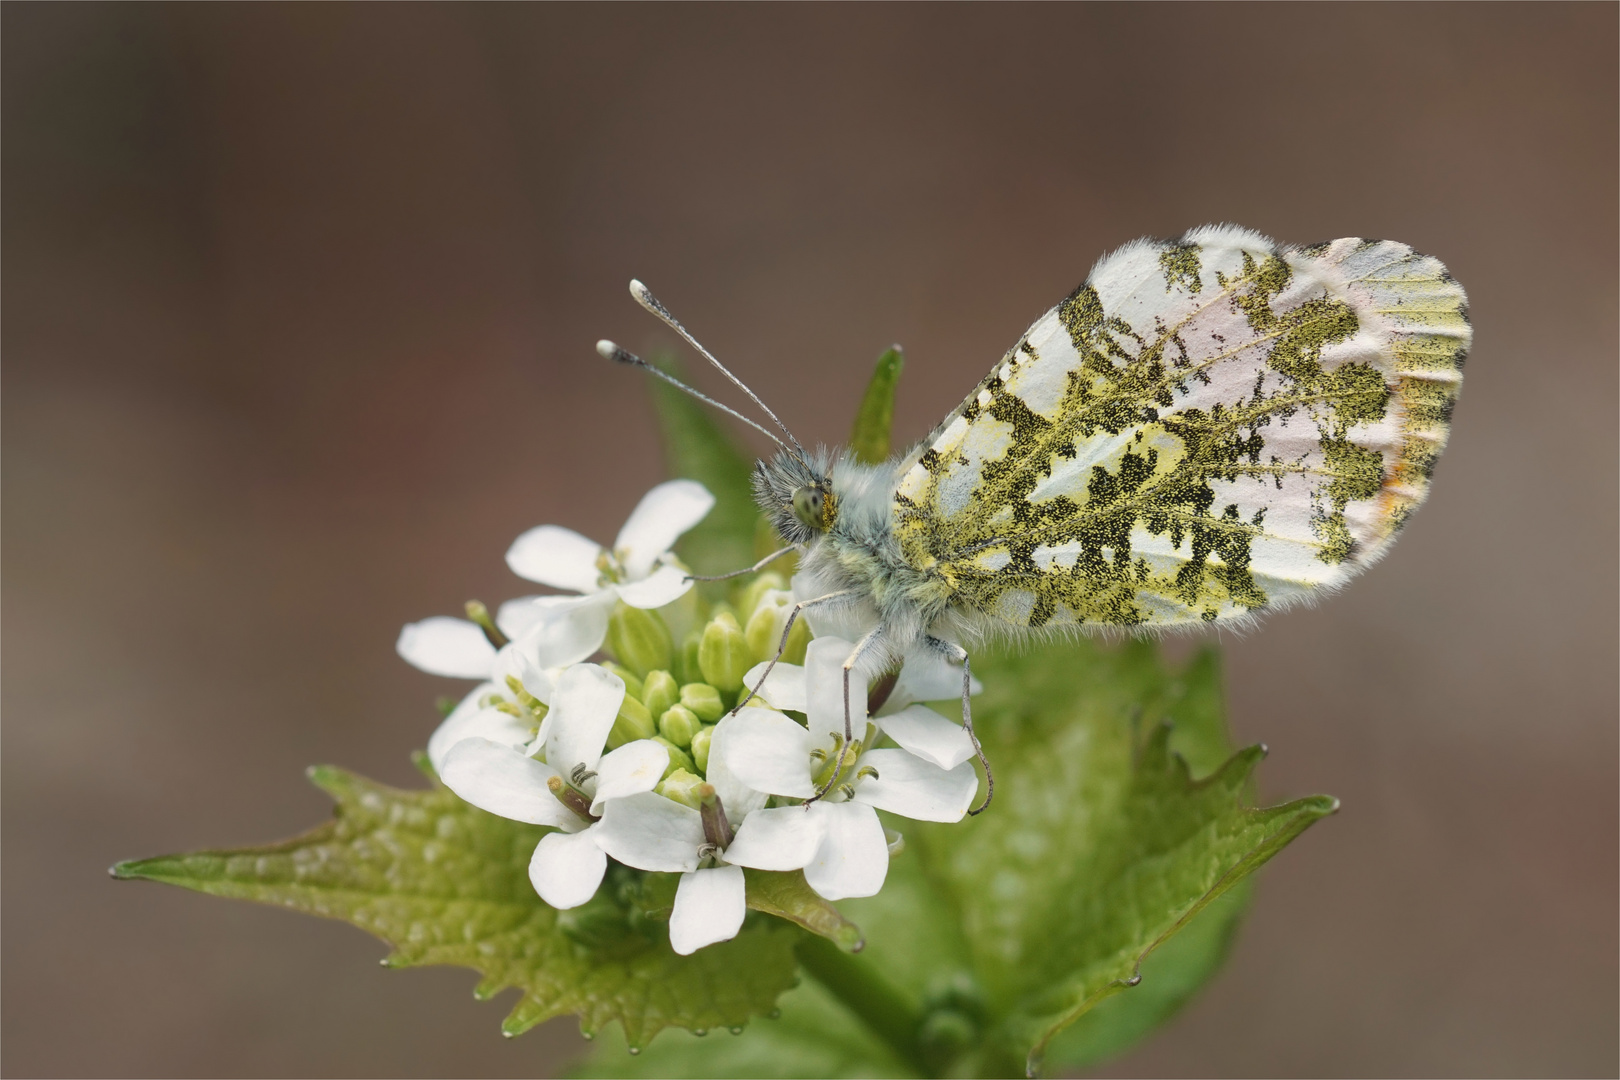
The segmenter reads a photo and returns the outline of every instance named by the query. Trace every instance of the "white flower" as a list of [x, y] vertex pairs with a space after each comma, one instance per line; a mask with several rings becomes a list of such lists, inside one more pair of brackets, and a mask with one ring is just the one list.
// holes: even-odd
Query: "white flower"
[[617, 861], [640, 870], [681, 873], [670, 921], [670, 943], [675, 952], [685, 956], [703, 947], [736, 936], [746, 915], [746, 887], [742, 869], [725, 859], [732, 832], [722, 813], [717, 813], [719, 799], [702, 812], [652, 792], [609, 802], [595, 831], [598, 845]]
[[[624, 798], [651, 792], [668, 766], [668, 750], [652, 740], [632, 741], [603, 756], [602, 751], [626, 692], [620, 678], [596, 664], [577, 664], [562, 672], [552, 691], [550, 709], [527, 752], [501, 740], [478, 735], [460, 737], [445, 752], [440, 773], [442, 781], [463, 800], [501, 817], [556, 828], [540, 840], [529, 865], [530, 880], [543, 900], [560, 910], [579, 906], [593, 897], [606, 871], [606, 856], [597, 839], [605, 809]], [[545, 762], [529, 756], [543, 749]]]
[[445, 754], [461, 737], [483, 737], [506, 745], [530, 743], [536, 724], [517, 691], [522, 690], [542, 703], [549, 703], [553, 684], [562, 667], [581, 658], [573, 648], [556, 648], [560, 630], [569, 632], [565, 619], [551, 615], [524, 625], [532, 600], [505, 603], [496, 619], [499, 629], [520, 635], [497, 651], [477, 623], [439, 616], [404, 626], [395, 648], [401, 656], [420, 669], [444, 676], [484, 680], [465, 696], [430, 738], [427, 751], [434, 768], [442, 772]]
[[808, 727], [770, 709], [745, 709], [721, 721], [709, 754], [740, 782], [765, 793], [809, 800], [837, 769], [839, 780], [823, 799], [810, 805], [760, 809], [743, 819], [725, 858], [731, 863], [766, 870], [803, 869], [811, 888], [828, 900], [873, 895], [881, 888], [888, 868], [888, 841], [874, 808], [919, 820], [954, 822], [964, 817], [977, 789], [977, 777], [968, 759], [974, 754], [964, 732], [965, 749], [941, 726], [962, 729], [916, 705], [883, 720], [884, 730], [898, 721], [900, 749], [868, 749], [879, 727], [866, 721], [866, 680], [852, 675], [850, 689], [854, 742], [845, 747], [842, 664], [854, 647], [838, 638], [816, 638], [807, 651], [803, 685]]
[[[942, 768], [951, 770], [976, 754], [971, 740], [963, 726], [916, 702], [957, 698], [961, 691], [961, 672], [936, 651], [920, 648], [906, 655], [896, 683], [876, 714], [878, 726], [902, 748]], [[745, 675], [745, 687], [760, 687], [757, 696], [776, 709], [806, 713], [811, 712], [809, 670], [812, 656], [841, 665], [851, 648], [846, 640], [830, 636], [817, 638], [808, 645], [805, 666], [782, 663], [757, 665]], [[814, 682], [823, 698], [820, 716], [832, 715], [835, 730], [842, 735], [842, 670], [824, 672]], [[852, 671], [850, 696], [852, 728], [858, 735], [862, 729], [861, 710], [868, 698], [868, 681]], [[970, 687], [975, 694], [983, 688], [975, 678]]]
[[672, 949], [683, 956], [736, 935], [746, 914], [746, 887], [743, 872], [728, 855], [736, 827], [761, 811], [768, 796], [741, 783], [726, 767], [723, 757], [725, 721], [715, 731], [709, 755], [706, 784], [714, 791], [702, 812], [652, 792], [614, 800], [604, 808], [601, 824], [594, 831], [598, 845], [618, 862], [645, 871], [682, 873], [669, 923]]
[[656, 486], [644, 496], [621, 529], [611, 551], [563, 526], [542, 525], [520, 535], [506, 554], [507, 564], [519, 577], [582, 595], [567, 597], [528, 598], [528, 602], [541, 607], [537, 619], [567, 622], [567, 629], [551, 626], [547, 633], [577, 648], [590, 647], [573, 659], [583, 659], [601, 647], [614, 601], [620, 599], [632, 607], [647, 609], [661, 608], [685, 594], [693, 584], [669, 552], [679, 537], [701, 521], [714, 504], [714, 496], [696, 480], [674, 480]]

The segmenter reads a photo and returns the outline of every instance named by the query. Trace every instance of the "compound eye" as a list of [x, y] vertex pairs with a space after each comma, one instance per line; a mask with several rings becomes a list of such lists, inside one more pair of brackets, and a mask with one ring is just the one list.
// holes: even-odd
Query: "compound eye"
[[795, 491], [792, 500], [795, 517], [804, 524], [818, 530], [823, 528], [823, 516], [824, 498], [822, 493], [818, 488], [811, 486], [802, 486]]

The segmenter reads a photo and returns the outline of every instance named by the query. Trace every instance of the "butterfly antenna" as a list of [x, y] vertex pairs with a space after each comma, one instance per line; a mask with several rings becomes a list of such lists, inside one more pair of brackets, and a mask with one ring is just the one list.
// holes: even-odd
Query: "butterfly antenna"
[[791, 450], [775, 434], [748, 417], [700, 392], [634, 354], [629, 352], [611, 341], [601, 339], [596, 346], [596, 351], [604, 358], [644, 369], [697, 399], [738, 419], [764, 434], [784, 450]]
[[776, 425], [793, 445], [802, 460], [804, 453], [803, 447], [771, 409], [741, 380], [722, 364], [685, 329], [640, 280], [632, 280], [629, 287], [632, 295], [639, 304], [671, 328], [750, 398]]

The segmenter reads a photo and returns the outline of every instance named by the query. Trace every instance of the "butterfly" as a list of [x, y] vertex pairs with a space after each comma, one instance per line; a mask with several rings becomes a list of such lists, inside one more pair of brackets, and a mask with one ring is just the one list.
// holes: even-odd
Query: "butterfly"
[[[1423, 499], [1445, 441], [1472, 335], [1465, 293], [1440, 262], [1397, 242], [1351, 238], [1287, 247], [1244, 228], [1220, 225], [1197, 228], [1174, 240], [1138, 240], [1100, 259], [1082, 285], [1033, 323], [967, 398], [912, 450], [878, 466], [859, 462], [848, 451], [805, 450], [771, 410], [715, 359], [636, 281], [631, 292], [745, 392], [787, 439], [708, 399], [776, 440], [780, 449], [753, 470], [755, 498], [787, 546], [749, 570], [793, 550], [811, 592], [790, 613], [842, 610], [868, 626], [843, 666], [847, 741], [851, 736], [850, 684], [880, 674], [917, 649], [933, 650], [962, 665], [964, 725], [972, 736], [967, 641], [1087, 632], [1149, 633], [1209, 625], [1244, 625], [1264, 611], [1319, 600], [1380, 558]], [[609, 342], [600, 342], [601, 355], [660, 371]]]

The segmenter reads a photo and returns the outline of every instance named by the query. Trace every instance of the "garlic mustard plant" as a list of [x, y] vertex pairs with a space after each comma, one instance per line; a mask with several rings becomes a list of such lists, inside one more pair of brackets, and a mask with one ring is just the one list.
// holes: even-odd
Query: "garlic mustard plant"
[[[1258, 750], [1233, 752], [1223, 728], [1218, 667], [1212, 652], [1179, 669], [1163, 665], [1146, 642], [1113, 649], [1060, 641], [972, 660], [981, 685], [938, 648], [899, 650], [882, 669], [852, 671], [846, 734], [844, 665], [874, 628], [863, 608], [801, 608], [815, 590], [790, 553], [762, 544], [759, 514], [749, 495], [749, 464], [692, 401], [671, 393], [659, 398], [674, 479], [643, 497], [610, 548], [553, 524], [529, 530], [510, 546], [506, 561], [519, 576], [557, 591], [404, 626], [395, 649], [415, 669], [472, 684], [437, 725], [417, 728], [428, 789], [398, 790], [325, 766], [309, 774], [338, 804], [334, 820], [281, 844], [119, 863], [115, 877], [152, 879], [349, 920], [389, 942], [388, 967], [453, 963], [480, 970], [480, 999], [512, 986], [521, 991], [501, 1030], [514, 1036], [557, 1014], [577, 1014], [583, 1033], [622, 1030], [623, 1044], [599, 1046], [578, 1076], [992, 1076], [1094, 1065], [1152, 1028], [1213, 973], [1243, 911], [1247, 874], [1336, 804], [1321, 796], [1259, 811], [1244, 804]], [[899, 353], [881, 358], [849, 445], [869, 467], [886, 460]], [[982, 744], [997, 767], [995, 809], [964, 820], [985, 787], [972, 734], [949, 714], [970, 697]], [[734, 1053], [718, 1053], [714, 1040], [657, 1034], [672, 1025], [697, 1036], [719, 1027], [743, 1036]], [[760, 560], [747, 572], [698, 584], [685, 567], [718, 573]]]

